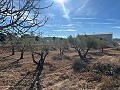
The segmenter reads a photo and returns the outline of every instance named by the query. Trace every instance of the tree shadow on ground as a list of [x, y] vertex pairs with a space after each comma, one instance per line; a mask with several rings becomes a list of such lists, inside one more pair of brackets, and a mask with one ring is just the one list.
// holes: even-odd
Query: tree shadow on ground
[[8, 58], [15, 59], [13, 58], [9, 57], [13, 55], [8, 55], [6, 56], [0, 56], [0, 61], [6, 61], [11, 60]]
[[31, 72], [28, 71], [24, 76], [23, 78], [18, 81], [15, 85], [11, 85], [9, 89], [7, 90], [22, 90], [26, 85], [27, 87], [27, 83], [31, 81], [28, 79], [27, 80], [28, 77], [31, 78]]
[[40, 69], [40, 65], [38, 64], [36, 68], [34, 75], [33, 73], [32, 81], [28, 90], [42, 90], [41, 81], [40, 77], [42, 70]]
[[[8, 90], [24, 90], [22, 89], [29, 90], [42, 90], [41, 80], [41, 76], [40, 78], [42, 70], [40, 69], [40, 65], [37, 65], [35, 69], [36, 70], [30, 71], [29, 71], [25, 74], [24, 74], [23, 78], [16, 82], [16, 84], [12, 85], [11, 86]], [[52, 65], [48, 63], [45, 63], [46, 66], [52, 67]]]
[[119, 54], [114, 54], [106, 52], [101, 53], [103, 52], [89, 52], [90, 55], [97, 56], [102, 56], [106, 55], [111, 56], [119, 56]]
[[41, 81], [40, 77], [41, 73], [41, 69], [40, 71], [39, 67], [38, 65], [34, 71], [28, 71], [23, 77], [23, 78], [18, 81], [17, 82], [15, 85], [11, 85], [11, 87], [7, 90], [24, 90], [22, 89], [29, 90], [42, 90]]
[[105, 54], [106, 53], [98, 52], [89, 52], [90, 55], [97, 56], [104, 56]]
[[69, 56], [65, 55], [55, 55], [57, 56], [53, 56], [52, 58], [54, 61], [65, 60], [71, 60], [71, 58]]
[[109, 53], [105, 53], [106, 55], [111, 56], [119, 56], [120, 54], [115, 54]]
[[[17, 59], [17, 60], [5, 65], [1, 67], [0, 66], [0, 71], [6, 71], [7, 69], [18, 68], [16, 67], [21, 67], [21, 64], [20, 66], [19, 61], [22, 59]], [[9, 59], [11, 58], [8, 59], [13, 60], [13, 58]]]

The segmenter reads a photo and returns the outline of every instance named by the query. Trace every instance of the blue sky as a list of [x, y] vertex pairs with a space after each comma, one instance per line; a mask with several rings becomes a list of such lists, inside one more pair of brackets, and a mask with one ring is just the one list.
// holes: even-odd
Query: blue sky
[[[45, 14], [46, 16], [50, 16], [50, 18], [47, 23], [44, 27], [39, 28], [39, 32], [40, 31], [44, 32], [43, 36], [59, 36], [66, 37], [70, 35], [74, 35], [74, 36], [78, 34], [88, 34], [109, 33], [113, 33], [113, 37], [116, 38], [120, 38], [120, 0], [54, 0], [54, 4], [50, 7], [46, 9], [41, 11], [41, 13]], [[44, 0], [41, 2], [41, 6], [45, 6], [50, 4], [53, 0]]]

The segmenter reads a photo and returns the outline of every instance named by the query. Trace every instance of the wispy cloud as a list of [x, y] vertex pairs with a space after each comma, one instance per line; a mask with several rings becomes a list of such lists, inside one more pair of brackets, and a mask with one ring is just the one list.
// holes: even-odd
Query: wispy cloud
[[54, 24], [47, 24], [44, 26], [49, 27], [56, 27], [58, 25]]
[[60, 26], [67, 27], [72, 27], [76, 25], [74, 24], [65, 24], [67, 25], [62, 25]]
[[75, 22], [71, 24], [61, 25], [63, 26], [70, 27], [74, 27], [79, 26], [84, 22]]
[[117, 24], [115, 23], [100, 23], [103, 24], [107, 24], [105, 25], [110, 24]]
[[99, 19], [101, 18], [91, 18], [87, 17], [89, 18], [72, 18], [76, 20], [81, 20], [79, 19], [84, 20], [90, 20]]
[[76, 16], [95, 16], [97, 13], [96, 9], [94, 7], [91, 3], [88, 2], [92, 0], [81, 0], [84, 2], [81, 3], [80, 1], [79, 4], [80, 2], [79, 6], [76, 8], [75, 13]]
[[76, 32], [78, 30], [69, 29], [63, 30], [65, 29], [61, 29], [59, 30], [54, 30], [52, 31], [59, 32]]
[[120, 29], [120, 26], [114, 26], [111, 28]]
[[64, 18], [69, 19], [69, 18], [68, 14], [64, 14], [63, 17]]
[[118, 23], [109, 23], [103, 22], [105, 23], [97, 22], [87, 22], [87, 24], [91, 24], [94, 25], [98, 24], [105, 25], [117, 24]]
[[61, 4], [64, 14], [63, 13], [63, 18], [65, 18], [69, 20], [70, 21], [69, 13], [70, 13], [69, 9], [67, 8], [66, 7], [64, 3], [61, 3]]
[[86, 0], [82, 6], [78, 8], [78, 11], [81, 11], [85, 6], [86, 8], [86, 6], [89, 1], [90, 0]]
[[107, 19], [105, 20], [117, 22], [119, 20], [113, 19]]
[[48, 16], [53, 19], [55, 18], [55, 14], [49, 13]]
[[46, 35], [43, 37], [56, 37], [63, 38], [67, 38], [68, 36], [56, 35], [52, 35], [48, 36]]

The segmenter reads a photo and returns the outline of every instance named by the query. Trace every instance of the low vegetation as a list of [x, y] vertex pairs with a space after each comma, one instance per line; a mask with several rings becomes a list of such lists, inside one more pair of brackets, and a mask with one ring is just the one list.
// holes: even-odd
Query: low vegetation
[[[54, 37], [53, 39], [49, 41], [42, 37], [37, 36], [37, 40], [36, 41], [36, 36], [32, 35], [26, 35], [22, 36], [17, 36], [11, 37], [15, 39], [8, 40], [10, 39], [6, 39], [7, 41], [0, 45], [5, 45], [7, 49], [2, 49], [1, 47], [1, 51], [3, 51], [0, 55], [0, 79], [1, 77], [0, 88], [2, 90], [17, 90], [21, 89], [21, 90], [25, 89], [32, 90], [37, 88], [39, 90], [43, 89], [44, 90], [50, 90], [48, 89], [54, 90], [58, 89], [59, 90], [63, 89], [68, 90], [91, 89], [94, 90], [119, 90], [120, 86], [120, 69], [119, 65], [120, 59], [119, 55], [120, 53], [116, 48], [120, 48], [118, 47], [110, 48], [106, 47], [109, 46], [109, 42], [105, 40], [94, 37], [90, 37], [86, 35], [82, 35], [82, 36], [79, 35], [76, 37], [69, 36], [67, 39], [57, 38]], [[10, 50], [14, 45], [14, 49]], [[102, 51], [101, 53], [101, 49], [102, 47]], [[104, 47], [104, 51], [103, 53], [103, 49]], [[12, 54], [11, 56], [11, 52], [12, 50]], [[100, 45], [102, 44], [103, 46]]]
[[45, 25], [49, 18], [41, 14], [41, 9], [42, 11], [46, 8], [51, 7], [52, 3], [48, 6], [42, 7], [38, 4], [42, 2], [39, 0], [19, 0], [19, 6], [15, 5], [17, 3], [13, 0], [1, 0], [0, 3], [0, 90], [120, 90], [120, 48], [118, 43], [119, 39], [116, 39], [110, 42], [102, 38], [86, 35], [79, 35], [79, 34], [75, 37], [71, 36], [71, 34], [68, 38], [50, 37], [42, 37], [43, 32], [36, 31], [41, 27]]

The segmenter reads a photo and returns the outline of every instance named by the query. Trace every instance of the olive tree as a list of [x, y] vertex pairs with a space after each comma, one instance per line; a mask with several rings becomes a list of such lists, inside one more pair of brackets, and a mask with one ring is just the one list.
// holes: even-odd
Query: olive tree
[[32, 37], [28, 34], [25, 34], [20, 37], [19, 38], [17, 41], [17, 49], [20, 53], [20, 59], [23, 59], [24, 57], [25, 50], [26, 52], [27, 50], [30, 51], [29, 49], [32, 47], [30, 47], [33, 43], [34, 45], [35, 40], [34, 42], [34, 37]]
[[95, 38], [97, 42], [97, 48], [100, 49], [101, 49], [102, 53], [104, 52], [104, 48], [105, 48], [109, 47], [110, 43], [110, 41], [108, 41], [103, 38], [95, 37]]
[[[7, 33], [7, 41], [6, 42], [8, 42], [8, 45], [10, 45], [11, 51], [12, 51], [11, 55], [14, 55], [15, 54], [15, 48], [17, 44], [17, 40], [18, 40], [18, 38], [17, 35], [15, 33]], [[6, 44], [7, 44], [7, 43]]]
[[[33, 84], [32, 82], [29, 89], [31, 90], [32, 89], [33, 90], [35, 86], [36, 83], [37, 89], [41, 90], [42, 86], [41, 88], [40, 81], [40, 76], [42, 72], [45, 61], [46, 58], [49, 53], [49, 47], [50, 46], [46, 45], [45, 41], [44, 44], [38, 45], [37, 46], [34, 44], [31, 45], [32, 59], [35, 65], [36, 65], [36, 69], [34, 75]], [[38, 57], [40, 58], [36, 58], [36, 56]]]
[[75, 48], [78, 53], [78, 54], [80, 57], [80, 59], [86, 59], [86, 57], [90, 49], [95, 47], [96, 45], [97, 44], [95, 39], [93, 38], [95, 37], [91, 37], [86, 35], [77, 35], [77, 36], [73, 38], [72, 36], [69, 36], [68, 39], [69, 42], [72, 46], [73, 47]]
[[1, 43], [2, 41], [1, 46], [3, 46], [3, 50], [3, 52], [5, 48], [4, 47], [6, 47], [10, 49], [11, 53], [11, 55], [14, 55], [15, 53], [15, 46], [17, 45], [17, 41], [18, 37], [16, 33], [8, 32], [6, 33], [2, 32], [0, 37], [1, 39]]
[[62, 38], [55, 38], [54, 36], [53, 41], [54, 45], [56, 46], [59, 51], [60, 56], [61, 55], [64, 55], [65, 50], [67, 50], [69, 46], [68, 45], [68, 41], [66, 39]]

